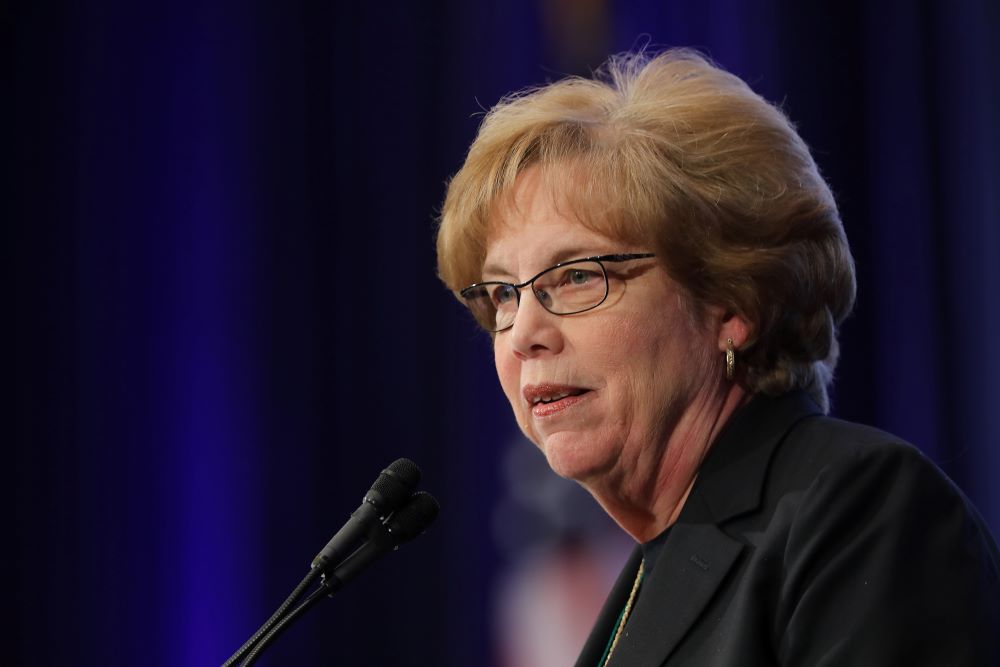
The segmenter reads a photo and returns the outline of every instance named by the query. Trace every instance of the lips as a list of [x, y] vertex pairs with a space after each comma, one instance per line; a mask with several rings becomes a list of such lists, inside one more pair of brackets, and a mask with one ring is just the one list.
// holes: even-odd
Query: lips
[[592, 391], [588, 388], [569, 385], [545, 383], [534, 385], [526, 385], [523, 389], [523, 396], [530, 406], [532, 414], [537, 417], [544, 417], [561, 411], [578, 404], [586, 399]]

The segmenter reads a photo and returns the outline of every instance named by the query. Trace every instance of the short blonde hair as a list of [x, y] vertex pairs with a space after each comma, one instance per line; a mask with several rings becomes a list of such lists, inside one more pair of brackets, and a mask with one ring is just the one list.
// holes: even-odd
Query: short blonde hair
[[554, 179], [571, 171], [572, 179], [561, 178], [567, 202], [580, 223], [613, 239], [650, 246], [671, 277], [687, 292], [694, 313], [709, 303], [745, 317], [753, 327], [752, 337], [738, 353], [749, 390], [774, 395], [805, 387], [826, 411], [829, 405], [827, 392], [838, 358], [837, 329], [853, 307], [855, 292], [854, 266], [835, 201], [807, 148], [783, 112], [757, 95], [739, 78], [716, 67], [694, 51], [676, 49], [654, 56], [628, 54], [612, 58], [592, 79], [570, 78], [504, 98], [486, 115], [462, 167], [448, 185], [437, 238], [439, 276], [453, 292], [479, 280], [497, 208], [506, 201], [520, 172], [537, 165], [544, 178]]

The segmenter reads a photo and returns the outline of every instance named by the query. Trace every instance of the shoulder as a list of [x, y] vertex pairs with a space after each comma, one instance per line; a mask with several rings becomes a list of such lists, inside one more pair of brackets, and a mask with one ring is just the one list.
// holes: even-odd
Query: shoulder
[[796, 423], [786, 434], [780, 450], [781, 456], [792, 457], [800, 464], [807, 464], [811, 461], [821, 464], [842, 463], [866, 457], [908, 457], [913, 455], [922, 456], [916, 448], [896, 436], [876, 428], [823, 415], [813, 415]]
[[859, 533], [870, 532], [887, 540], [907, 534], [909, 538], [921, 540], [921, 555], [953, 549], [960, 540], [974, 540], [994, 562], [1000, 560], [992, 537], [975, 508], [958, 487], [916, 447], [893, 435], [875, 428], [822, 416], [803, 419], [790, 431], [774, 453], [764, 489], [772, 503], [785, 501], [791, 522], [790, 541], [804, 534], [814, 536], [821, 529]]
[[[952, 481], [914, 446], [878, 429], [824, 417], [811, 417], [798, 422], [775, 451], [766, 486], [772, 518], [781, 517], [783, 573], [779, 609], [785, 631], [781, 651], [788, 657], [809, 655], [809, 647], [795, 641], [796, 633], [806, 632], [815, 642], [816, 634], [804, 630], [816, 622], [850, 635], [872, 655], [892, 662], [905, 656], [909, 664], [943, 664], [962, 655], [971, 660], [960, 664], [980, 664], [967, 652], [992, 653], [998, 651], [992, 628], [1000, 618], [1000, 560], [994, 540], [976, 510]], [[829, 650], [846, 658], [852, 653], [831, 645]], [[902, 641], [916, 634], [911, 644]], [[936, 648], [923, 642], [938, 641]]]
[[774, 453], [768, 476], [768, 484], [810, 491], [814, 495], [826, 491], [868, 488], [872, 492], [905, 490], [949, 498], [964, 505], [969, 503], [955, 484], [916, 447], [892, 434], [872, 427], [818, 415], [803, 419], [788, 431]]

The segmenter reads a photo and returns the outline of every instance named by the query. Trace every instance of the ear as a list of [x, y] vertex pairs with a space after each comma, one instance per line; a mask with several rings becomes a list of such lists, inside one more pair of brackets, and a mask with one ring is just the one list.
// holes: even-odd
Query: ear
[[718, 321], [718, 348], [720, 352], [725, 352], [728, 346], [728, 342], [731, 338], [734, 349], [740, 349], [750, 340], [753, 333], [753, 326], [742, 315], [734, 313], [724, 313]]

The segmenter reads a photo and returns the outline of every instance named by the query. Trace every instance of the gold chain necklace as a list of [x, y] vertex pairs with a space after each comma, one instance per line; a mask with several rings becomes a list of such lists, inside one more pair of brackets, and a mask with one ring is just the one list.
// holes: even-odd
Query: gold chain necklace
[[640, 564], [628, 599], [622, 613], [613, 638], [602, 666], [603, 667], [607, 666], [616, 647], [630, 614], [640, 586], [644, 570], [644, 559]]

